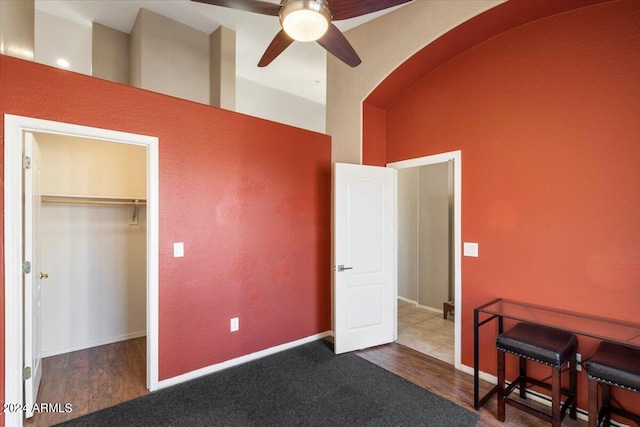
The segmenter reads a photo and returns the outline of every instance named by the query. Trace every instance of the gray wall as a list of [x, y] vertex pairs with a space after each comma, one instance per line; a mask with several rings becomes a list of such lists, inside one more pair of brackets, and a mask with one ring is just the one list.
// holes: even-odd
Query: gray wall
[[116, 30], [94, 22], [92, 26], [92, 75], [96, 77], [128, 85], [130, 84], [130, 38], [129, 34]]
[[325, 133], [325, 106], [302, 97], [266, 86], [251, 80], [238, 77], [236, 81], [236, 111], [245, 114], [318, 132]]
[[34, 57], [34, 0], [0, 0], [0, 54], [11, 56], [32, 61]]
[[236, 103], [236, 74], [235, 63], [236, 39], [235, 32], [225, 27], [220, 27], [210, 34], [205, 33], [146, 9], [141, 8], [131, 33], [130, 54], [130, 81], [133, 86], [234, 111]]
[[451, 253], [453, 184], [451, 163], [437, 164], [398, 170], [398, 296], [416, 302], [421, 305], [441, 310], [443, 303], [453, 298], [451, 291], [452, 275], [452, 260]]
[[225, 27], [221, 26], [210, 35], [210, 104], [213, 106], [233, 111], [236, 109], [236, 36], [235, 32]]
[[131, 81], [132, 85], [145, 89], [205, 104], [210, 104], [210, 35], [143, 8], [140, 10], [132, 31], [131, 48], [132, 56], [139, 58], [131, 63]]
[[130, 55], [129, 72], [130, 74], [129, 79], [130, 85], [142, 88], [142, 74], [141, 70], [142, 66], [142, 15], [139, 11], [136, 20], [130, 34], [130, 42], [129, 49]]
[[418, 297], [418, 168], [398, 169], [398, 295], [411, 301], [417, 301]]
[[[187, 93], [209, 94], [209, 105], [232, 110], [242, 113], [322, 133], [326, 131], [325, 120], [326, 116], [325, 105], [297, 95], [236, 76], [235, 71], [235, 35], [231, 29], [220, 29], [220, 45], [216, 40], [216, 30], [211, 35], [195, 31], [202, 44], [202, 49], [193, 49], [187, 44], [182, 53], [201, 56], [190, 61], [199, 65], [194, 69], [183, 69], [184, 73], [176, 74], [173, 63], [150, 71], [165, 77], [169, 75], [174, 82], [191, 86]], [[147, 78], [155, 82], [155, 77], [142, 74], [145, 64], [159, 62], [153, 55], [167, 56], [170, 52], [158, 46], [159, 40], [143, 41], [143, 35], [156, 36], [152, 31], [143, 34], [145, 21], [172, 21], [165, 17], [155, 18], [153, 12], [141, 11], [129, 35], [101, 25], [85, 25], [42, 12], [36, 19], [36, 61], [53, 66], [57, 57], [55, 48], [62, 35], [86, 44], [87, 49], [74, 49], [70, 70], [125, 84], [127, 80], [133, 86], [181, 97], [181, 92], [146, 86]], [[202, 75], [203, 63], [208, 63], [210, 72], [206, 77]], [[168, 25], [162, 29], [167, 34], [175, 30], [173, 25]], [[177, 32], [183, 32], [183, 25], [176, 23]], [[0, 0], [0, 5], [4, 11], [8, 2]], [[118, 59], [111, 63], [107, 59], [110, 54]], [[128, 66], [130, 76], [121, 76]], [[218, 96], [214, 92], [219, 89], [220, 101], [217, 105]], [[129, 46], [123, 42], [128, 36]], [[216, 54], [218, 46], [221, 57]], [[11, 15], [2, 15], [3, 20]], [[151, 45], [151, 50], [143, 48]], [[204, 101], [202, 96], [197, 102]], [[20, 3], [28, 4], [29, 0]], [[65, 46], [72, 44], [66, 41]], [[214, 73], [219, 72], [219, 77]]]
[[421, 167], [419, 169], [419, 241], [418, 245], [419, 259], [418, 273], [419, 277], [418, 303], [424, 306], [441, 309], [443, 302], [449, 301], [450, 259], [450, 244], [449, 183], [449, 163], [440, 163]]

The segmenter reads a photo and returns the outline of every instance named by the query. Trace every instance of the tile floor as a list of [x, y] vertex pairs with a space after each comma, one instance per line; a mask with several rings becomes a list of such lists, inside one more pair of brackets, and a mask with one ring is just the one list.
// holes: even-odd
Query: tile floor
[[422, 308], [416, 307], [415, 304], [400, 300], [398, 300], [398, 338], [396, 342], [448, 363], [454, 364], [454, 314], [450, 313], [447, 320], [443, 319], [442, 313], [435, 312]]

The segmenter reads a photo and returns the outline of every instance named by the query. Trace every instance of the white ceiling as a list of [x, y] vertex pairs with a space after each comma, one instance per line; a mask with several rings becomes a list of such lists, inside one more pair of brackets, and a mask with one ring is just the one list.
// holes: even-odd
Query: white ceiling
[[[324, 104], [326, 99], [326, 51], [316, 43], [304, 43], [296, 42], [291, 46], [267, 67], [261, 69], [256, 65], [267, 47], [280, 28], [278, 18], [246, 12], [184, 0], [35, 0], [35, 9], [82, 24], [89, 25], [94, 22], [128, 33], [131, 31], [139, 9], [145, 8], [207, 33], [211, 33], [221, 25], [236, 31], [236, 72], [238, 77], [244, 78]], [[398, 7], [356, 18], [336, 22], [337, 26], [344, 31], [403, 6]], [[278, 0], [265, 0], [277, 4]]]

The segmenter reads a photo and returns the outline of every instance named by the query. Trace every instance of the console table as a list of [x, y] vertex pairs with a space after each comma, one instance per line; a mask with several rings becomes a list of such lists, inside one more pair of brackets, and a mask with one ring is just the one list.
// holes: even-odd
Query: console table
[[584, 336], [606, 341], [615, 342], [640, 348], [640, 323], [627, 322], [575, 312], [504, 299], [497, 299], [474, 309], [474, 406], [476, 410], [483, 406], [498, 390], [497, 385], [481, 398], [479, 394], [479, 351], [480, 327], [494, 320], [498, 321], [498, 335], [503, 332], [503, 320], [508, 319], [559, 328], [580, 336]]

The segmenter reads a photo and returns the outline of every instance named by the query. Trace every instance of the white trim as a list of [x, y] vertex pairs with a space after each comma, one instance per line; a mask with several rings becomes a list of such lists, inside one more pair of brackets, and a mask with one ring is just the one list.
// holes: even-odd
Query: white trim
[[65, 347], [58, 348], [42, 352], [42, 358], [49, 357], [76, 351], [83, 350], [95, 347], [114, 343], [146, 336], [146, 331], [140, 331], [131, 333], [90, 341]]
[[[549, 407], [551, 406], [551, 399], [547, 396], [531, 390], [526, 390], [526, 397], [534, 401]], [[483, 371], [479, 371], [479, 378], [492, 384], [497, 384], [497, 378], [495, 375], [489, 374]], [[588, 419], [588, 411], [577, 407], [577, 418], [587, 421]], [[474, 370], [472, 367], [465, 365], [461, 365], [459, 370], [472, 376], [474, 375]], [[630, 427], [630, 426], [611, 420], [611, 424], [618, 427]]]
[[[23, 306], [21, 287], [22, 280], [20, 268], [22, 260], [21, 252], [22, 248], [22, 212], [21, 191], [22, 183], [21, 162], [21, 133], [10, 117], [5, 115], [4, 143], [5, 155], [4, 162], [4, 211], [5, 302], [5, 402], [13, 404], [23, 404], [23, 384], [21, 376], [23, 355], [22, 337], [23, 323], [22, 312], [17, 309]], [[22, 413], [7, 412], [5, 416], [5, 426], [22, 425]]]
[[461, 320], [462, 306], [461, 253], [462, 241], [461, 230], [462, 190], [461, 182], [462, 176], [462, 171], [461, 150], [448, 152], [386, 164], [389, 168], [402, 169], [446, 162], [453, 160], [454, 170], [454, 266], [455, 312], [454, 317], [455, 321], [454, 330], [454, 365], [456, 369], [461, 370], [463, 366], [461, 362]]
[[461, 150], [456, 151], [448, 152], [416, 158], [395, 162], [387, 164], [387, 167], [398, 169], [402, 169], [434, 164], [446, 162], [450, 160], [456, 160], [456, 155], [458, 158], [458, 162], [461, 155]]
[[[147, 150], [147, 216], [147, 388], [151, 391], [158, 390], [158, 306], [159, 302], [158, 279], [158, 245], [159, 189], [158, 184], [159, 170], [159, 145], [157, 137], [147, 136], [26, 117], [4, 114], [4, 203], [5, 307], [5, 402], [19, 404], [23, 402], [23, 385], [21, 380], [23, 352], [22, 348], [23, 332], [22, 309], [23, 305], [21, 289], [22, 277], [21, 267], [22, 259], [22, 173], [21, 168], [22, 146], [22, 136], [25, 131], [51, 133], [146, 146]], [[22, 412], [5, 413], [5, 427], [23, 426]]]
[[332, 335], [331, 331], [327, 331], [322, 333], [317, 334], [304, 338], [269, 348], [232, 359], [223, 362], [198, 369], [178, 376], [163, 380], [159, 382], [159, 388], [163, 388], [172, 386], [220, 371], [225, 369], [243, 364], [255, 360], [278, 353], [285, 350], [291, 349], [304, 344], [319, 340]]
[[[479, 378], [485, 381], [489, 382], [493, 384], [497, 384], [497, 377], [494, 375], [487, 373], [483, 371], [479, 371]], [[472, 367], [465, 365], [461, 364], [459, 368], [456, 369], [460, 369], [459, 370], [472, 376], [474, 375], [474, 370]]]
[[399, 296], [397, 296], [397, 299], [401, 300], [408, 303], [413, 304], [416, 308], [425, 310], [437, 313], [443, 314], [443, 310], [437, 308], [431, 307], [424, 305], [418, 304], [418, 302], [410, 299]]
[[413, 304], [417, 306], [417, 301], [411, 300], [407, 298], [397, 295], [397, 299], [401, 300], [405, 302]]
[[[392, 249], [393, 271], [392, 275], [393, 285], [393, 295], [398, 295], [398, 229], [399, 217], [398, 213], [399, 209], [398, 202], [398, 175], [396, 170], [393, 177], [393, 208], [392, 241]], [[393, 325], [393, 341], [398, 340], [398, 306], [397, 301], [393, 301], [393, 313], [392, 317]]]
[[[420, 267], [421, 253], [420, 249], [421, 223], [420, 218], [421, 220], [420, 185], [421, 180], [420, 175], [420, 171], [419, 168], [416, 172], [415, 191], [416, 210], [417, 220], [415, 225], [416, 235], [415, 255], [416, 267], [414, 272], [415, 274], [416, 307], [419, 305], [421, 289], [420, 282]], [[447, 174], [447, 181], [449, 178], [449, 174]], [[398, 226], [399, 228], [399, 221]]]
[[416, 304], [416, 307], [422, 309], [433, 312], [442, 314], [445, 312], [441, 309], [440, 309], [424, 305]]

